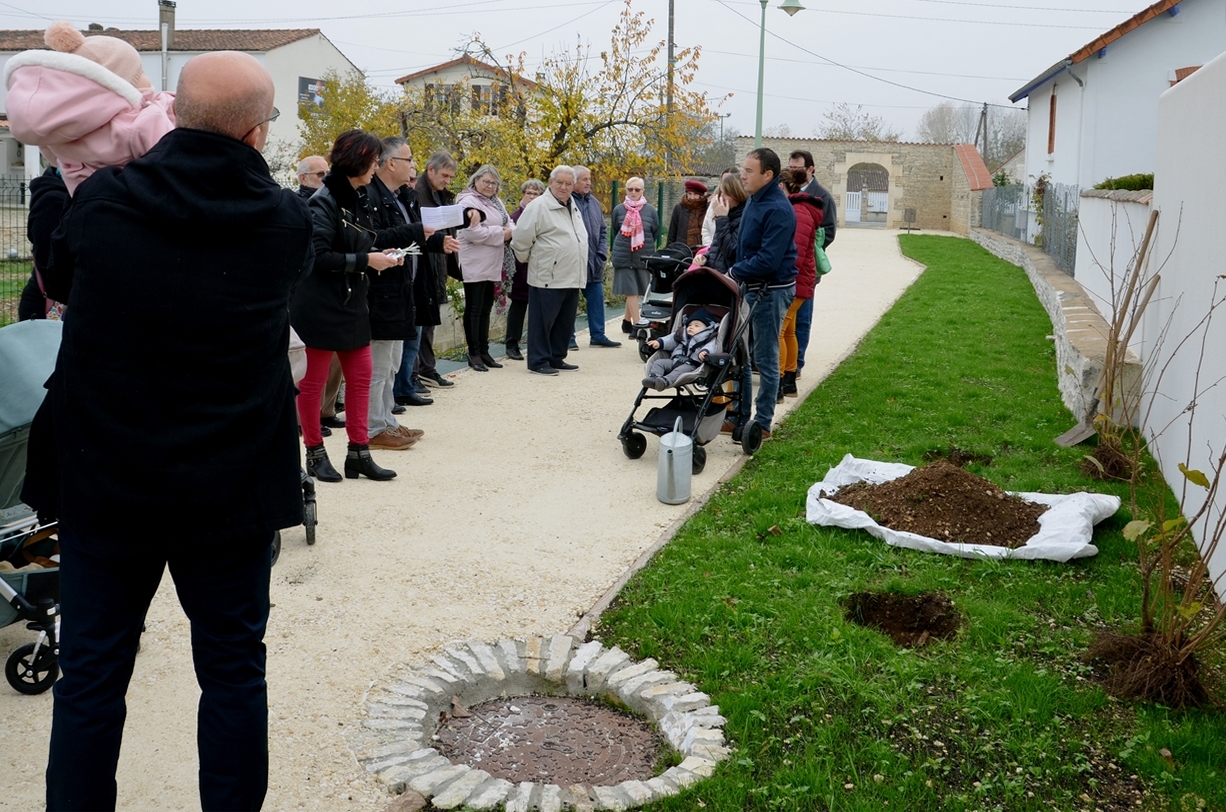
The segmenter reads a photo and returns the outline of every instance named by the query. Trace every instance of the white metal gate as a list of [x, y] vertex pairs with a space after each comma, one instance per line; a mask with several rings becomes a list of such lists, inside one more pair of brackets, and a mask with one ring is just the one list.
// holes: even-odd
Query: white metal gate
[[869, 191], [867, 194], [867, 210], [871, 213], [881, 213], [883, 214], [888, 212], [888, 192], [879, 192]]
[[852, 192], [850, 191], [846, 193], [846, 205], [844, 210], [845, 216], [845, 222], [853, 222], [858, 223], [861, 219], [862, 192], [858, 191]]

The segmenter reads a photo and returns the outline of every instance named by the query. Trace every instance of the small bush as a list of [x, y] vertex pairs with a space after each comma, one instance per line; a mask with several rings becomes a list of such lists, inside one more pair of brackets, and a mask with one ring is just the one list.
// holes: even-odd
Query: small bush
[[1108, 178], [1094, 186], [1094, 189], [1103, 190], [1126, 190], [1130, 191], [1153, 190], [1154, 173], [1147, 174], [1135, 174], [1123, 176], [1116, 178]]

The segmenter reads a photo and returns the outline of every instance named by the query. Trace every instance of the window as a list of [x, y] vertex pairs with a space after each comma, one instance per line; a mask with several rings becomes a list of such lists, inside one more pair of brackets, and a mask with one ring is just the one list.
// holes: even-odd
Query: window
[[1047, 150], [1048, 154], [1054, 153], [1055, 142], [1056, 124], [1057, 99], [1055, 86], [1053, 84], [1049, 106], [1049, 121]]

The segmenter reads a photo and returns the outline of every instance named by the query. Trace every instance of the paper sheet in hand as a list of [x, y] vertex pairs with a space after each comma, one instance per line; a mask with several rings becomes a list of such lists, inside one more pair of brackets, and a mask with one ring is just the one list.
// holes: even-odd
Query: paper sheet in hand
[[422, 224], [435, 230], [460, 226], [463, 221], [463, 207], [459, 205], [436, 207], [421, 207]]

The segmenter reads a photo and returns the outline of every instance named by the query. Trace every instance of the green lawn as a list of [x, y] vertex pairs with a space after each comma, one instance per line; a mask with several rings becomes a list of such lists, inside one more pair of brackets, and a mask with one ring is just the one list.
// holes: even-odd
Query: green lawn
[[[700, 686], [722, 708], [734, 753], [712, 777], [653, 810], [1001, 810], [1226, 809], [1226, 718], [1220, 712], [1174, 712], [1106, 697], [1081, 656], [1095, 629], [1135, 624], [1139, 605], [1134, 547], [1121, 538], [1126, 511], [1098, 526], [1098, 556], [1070, 563], [974, 561], [891, 548], [861, 532], [812, 527], [804, 521], [805, 491], [845, 454], [922, 465], [924, 452], [953, 446], [995, 458], [969, 469], [1011, 490], [1058, 492], [1095, 489], [1126, 497], [1123, 487], [1091, 481], [1076, 466], [1086, 448], [1060, 449], [1051, 440], [1075, 422], [1058, 398], [1051, 326], [1023, 272], [960, 238], [904, 236], [903, 251], [929, 268], [847, 360], [811, 394], [756, 457], [629, 583], [593, 634], [640, 657], [652, 657]], [[967, 620], [957, 638], [912, 651], [897, 648], [883, 635], [846, 622], [839, 600], [859, 590], [940, 591], [952, 598]], [[1175, 770], [1159, 755], [1160, 747], [1172, 751]]]

